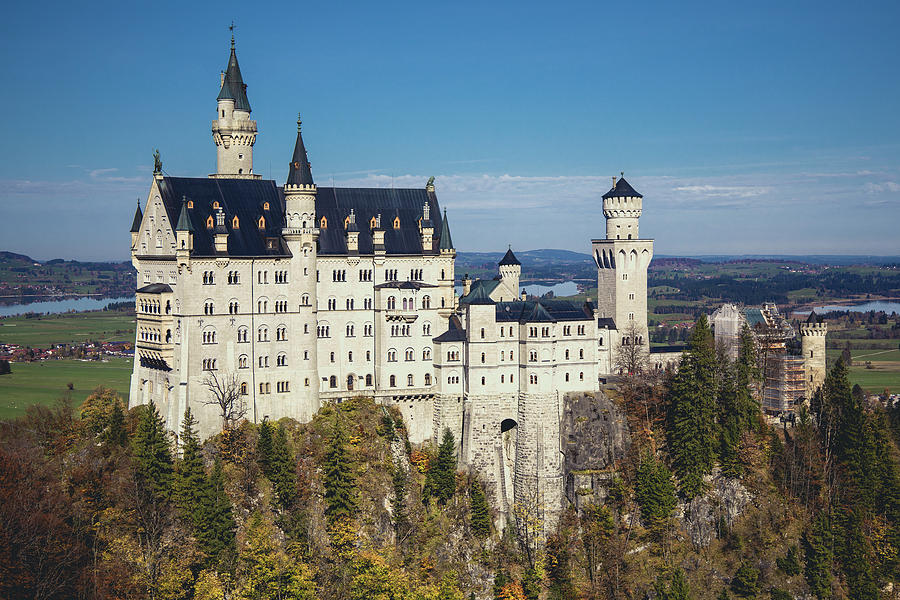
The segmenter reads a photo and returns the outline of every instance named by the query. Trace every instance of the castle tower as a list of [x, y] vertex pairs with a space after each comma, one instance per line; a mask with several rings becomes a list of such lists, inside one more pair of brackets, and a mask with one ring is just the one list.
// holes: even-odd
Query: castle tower
[[317, 305], [317, 249], [319, 230], [316, 226], [316, 189], [301, 132], [301, 121], [298, 114], [296, 140], [288, 176], [284, 186], [285, 208], [285, 227], [282, 231], [282, 235], [292, 255], [289, 274], [292, 297], [299, 307], [290, 330], [297, 333], [290, 339], [293, 355], [298, 357], [296, 369], [300, 407], [297, 418], [302, 421], [310, 420], [319, 408], [318, 391], [319, 387], [316, 345]]
[[519, 284], [521, 273], [521, 263], [515, 256], [512, 251], [510, 246], [507, 252], [499, 263], [499, 273], [501, 280], [513, 295], [509, 298], [501, 298], [502, 301], [513, 301], [517, 300], [519, 292]]
[[217, 172], [210, 177], [231, 178], [257, 178], [261, 176], [253, 173], [253, 159], [252, 154], [257, 132], [257, 122], [250, 119], [251, 109], [236, 56], [234, 38], [232, 34], [230, 57], [226, 69], [221, 78], [221, 87], [217, 100], [217, 119], [212, 122], [212, 131], [217, 151]]
[[824, 383], [826, 372], [826, 346], [827, 324], [819, 319], [813, 310], [805, 323], [801, 323], [800, 327], [802, 354], [804, 358], [807, 391], [806, 396], [807, 400], [811, 399], [816, 390]]
[[606, 221], [606, 238], [592, 240], [593, 255], [598, 268], [598, 317], [613, 319], [618, 332], [618, 344], [638, 344], [649, 349], [649, 342], [647, 318], [647, 270], [653, 254], [653, 239], [639, 239], [638, 226], [642, 210], [642, 196], [622, 177], [618, 181], [613, 177], [613, 186], [603, 197], [603, 210]]

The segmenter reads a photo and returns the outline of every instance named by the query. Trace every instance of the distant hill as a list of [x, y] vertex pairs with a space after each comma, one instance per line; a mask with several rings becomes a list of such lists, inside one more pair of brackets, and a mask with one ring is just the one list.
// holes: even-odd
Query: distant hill
[[[593, 260], [590, 255], [566, 250], [552, 249], [539, 249], [526, 251], [513, 251], [524, 267], [534, 266], [539, 267], [551, 264], [592, 264]], [[491, 265], [496, 266], [504, 255], [505, 251], [500, 252], [458, 252], [457, 257], [457, 264], [467, 266], [484, 266]]]
[[40, 261], [36, 261], [28, 256], [11, 252], [5, 251], [0, 251], [0, 263], [24, 263], [33, 264]]

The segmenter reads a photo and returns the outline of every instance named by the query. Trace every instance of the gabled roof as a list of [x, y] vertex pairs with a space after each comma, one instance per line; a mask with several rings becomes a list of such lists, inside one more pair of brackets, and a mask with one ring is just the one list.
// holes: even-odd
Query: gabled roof
[[143, 215], [140, 207], [140, 203], [138, 202], [130, 232], [133, 233], [139, 233], [142, 221]]
[[614, 320], [611, 318], [598, 318], [597, 324], [599, 328], [605, 328], [611, 330], [617, 330]]
[[244, 84], [236, 56], [235, 48], [233, 38], [231, 48], [228, 64], [226, 68], [224, 80], [219, 94], [216, 100], [230, 99], [235, 101], [235, 110], [251, 112], [249, 101], [246, 92], [246, 84]]
[[593, 321], [594, 306], [590, 303], [580, 304], [564, 300], [541, 300], [539, 301], [527, 301], [501, 302], [496, 304], [496, 321], [501, 322], [517, 322], [522, 323], [545, 322], [574, 321]]
[[[316, 212], [317, 225], [321, 224], [322, 217], [326, 218], [327, 227], [320, 227], [318, 255], [347, 255], [347, 239], [344, 223], [352, 208], [359, 228], [358, 249], [360, 255], [371, 255], [374, 251], [374, 242], [370, 223], [372, 218], [381, 215], [381, 228], [384, 232], [384, 250], [387, 255], [411, 255], [436, 254], [441, 245], [441, 238], [436, 236], [432, 238], [432, 245], [423, 252], [422, 237], [418, 224], [425, 203], [429, 203], [432, 219], [435, 223], [435, 229], [443, 225], [436, 196], [423, 189], [353, 188], [317, 187]], [[399, 218], [399, 228], [394, 227], [394, 218]]]
[[814, 310], [811, 310], [810, 314], [806, 321], [807, 324], [815, 324], [821, 322], [821, 320]]
[[618, 197], [635, 197], [642, 198], [642, 195], [635, 190], [622, 176], [616, 183], [614, 187], [610, 189], [607, 193], [603, 195], [603, 199]]
[[452, 250], [454, 249], [452, 241], [445, 208], [444, 212], [440, 236], [439, 250]]
[[[215, 210], [212, 203], [218, 202], [225, 214], [225, 227], [228, 233], [228, 255], [236, 257], [245, 256], [290, 256], [289, 252], [280, 237], [284, 222], [283, 196], [274, 181], [256, 179], [191, 178], [165, 177], [158, 181], [160, 194], [171, 222], [177, 222], [179, 230], [188, 224], [193, 230], [193, 256], [216, 256], [213, 229], [207, 229], [207, 220], [211, 215], [215, 225]], [[268, 201], [273, 208], [265, 214], [265, 229], [258, 228], [259, 217], [264, 215], [261, 207]], [[184, 208], [186, 224], [181, 221], [180, 212], [184, 206], [183, 197], [193, 202], [193, 208]], [[268, 248], [267, 239], [278, 240], [274, 248]], [[234, 228], [233, 219], [237, 215], [240, 227]]]
[[521, 265], [520, 261], [516, 258], [512, 251], [510, 246], [507, 252], [504, 256], [499, 263], [499, 266], [516, 265]]
[[309, 163], [301, 132], [301, 121], [298, 115], [297, 126], [297, 135], [293, 154], [290, 165], [288, 177], [286, 181], [286, 185], [313, 185], [314, 183], [310, 163]]
[[463, 296], [459, 300], [461, 304], [476, 303], [472, 301], [478, 299], [480, 303], [487, 303], [482, 300], [486, 297], [490, 301], [490, 294], [496, 289], [499, 284], [499, 280], [479, 280], [474, 281], [471, 285], [469, 293]]
[[447, 342], [460, 342], [466, 340], [466, 333], [461, 324], [459, 319], [455, 314], [449, 319], [448, 330], [437, 337], [433, 338], [433, 341], [438, 343]]

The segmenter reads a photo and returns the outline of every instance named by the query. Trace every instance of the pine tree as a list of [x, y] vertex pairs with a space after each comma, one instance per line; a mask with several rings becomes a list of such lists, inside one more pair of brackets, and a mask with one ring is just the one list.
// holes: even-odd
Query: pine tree
[[271, 480], [272, 475], [271, 471], [271, 467], [273, 440], [273, 428], [268, 419], [264, 419], [259, 429], [259, 433], [257, 443], [257, 460], [264, 475]]
[[236, 527], [232, 512], [232, 505], [224, 490], [224, 480], [221, 461], [217, 459], [210, 475], [205, 480], [198, 498], [198, 505], [194, 512], [195, 516], [195, 533], [201, 551], [208, 556], [211, 562], [215, 561], [233, 553], [235, 548], [235, 539], [234, 534]]
[[349, 457], [346, 446], [346, 435], [337, 415], [336, 415], [332, 434], [325, 460], [325, 482], [324, 480], [326, 506], [325, 511], [329, 524], [333, 525], [342, 518], [352, 518], [356, 505], [354, 496], [355, 492], [355, 486]]
[[429, 467], [426, 477], [426, 497], [430, 495], [435, 497], [440, 504], [444, 504], [455, 494], [456, 482], [456, 448], [454, 436], [449, 429], [445, 428], [443, 433], [442, 440], [439, 446], [436, 460]]
[[657, 600], [690, 600], [691, 596], [689, 585], [687, 583], [683, 570], [677, 567], [668, 577], [659, 576], [654, 584], [654, 588]]
[[810, 528], [804, 534], [802, 541], [805, 557], [804, 575], [811, 592], [820, 600], [831, 597], [831, 571], [833, 539], [830, 521], [827, 514], [822, 512], [814, 519]]
[[676, 504], [675, 489], [671, 473], [664, 463], [648, 453], [644, 455], [636, 474], [635, 485], [635, 498], [641, 510], [641, 517], [646, 526], [655, 528], [662, 524], [670, 515]]
[[753, 567], [749, 562], [742, 562], [731, 581], [731, 590], [740, 596], [747, 597], [754, 597], [758, 591], [759, 570]]
[[837, 526], [835, 545], [846, 581], [850, 600], [877, 600], [879, 593], [872, 571], [871, 551], [863, 529], [862, 511], [857, 509], [847, 509], [836, 513], [840, 516], [835, 518]]
[[704, 314], [697, 322], [691, 337], [689, 351], [684, 355], [678, 371], [673, 378], [669, 394], [669, 445], [675, 472], [678, 477], [682, 494], [690, 500], [703, 491], [703, 476], [712, 471], [717, 437], [715, 433], [715, 412], [717, 391], [716, 380], [716, 361], [711, 332]]
[[490, 534], [490, 516], [488, 504], [481, 483], [475, 479], [470, 486], [470, 500], [471, 522], [472, 531], [475, 536], [480, 539], [486, 539]]
[[737, 451], [743, 425], [741, 412], [733, 369], [727, 368], [721, 383], [718, 396], [719, 416], [719, 447], [718, 451], [719, 459], [724, 474], [731, 477], [739, 477], [742, 471]]
[[285, 508], [292, 506], [296, 498], [296, 465], [287, 442], [287, 434], [283, 424], [279, 424], [272, 442], [270, 466], [270, 479], [274, 486], [279, 506]]
[[751, 431], [757, 429], [760, 423], [760, 405], [754, 393], [755, 388], [761, 376], [757, 360], [756, 344], [754, 336], [748, 325], [745, 324], [740, 335], [738, 356], [735, 366], [735, 385], [737, 397], [736, 404], [737, 413], [739, 420], [740, 431]]
[[147, 485], [150, 491], [159, 499], [165, 499], [170, 496], [172, 484], [172, 459], [165, 427], [153, 401], [144, 407], [138, 423], [133, 441], [133, 452], [136, 474], [140, 482]]
[[407, 474], [401, 465], [395, 465], [393, 469], [392, 479], [393, 493], [391, 500], [394, 526], [395, 532], [399, 539], [408, 527], [409, 523], [406, 505], [407, 487]]
[[174, 496], [175, 504], [183, 518], [188, 519], [196, 528], [197, 522], [196, 510], [200, 505], [200, 499], [206, 485], [206, 476], [200, 451], [200, 446], [195, 427], [197, 423], [188, 407], [184, 414], [181, 437], [182, 457], [176, 463], [174, 478]]
[[121, 400], [115, 402], [110, 415], [108, 427], [104, 432], [102, 438], [108, 445], [125, 446], [128, 439], [123, 406]]

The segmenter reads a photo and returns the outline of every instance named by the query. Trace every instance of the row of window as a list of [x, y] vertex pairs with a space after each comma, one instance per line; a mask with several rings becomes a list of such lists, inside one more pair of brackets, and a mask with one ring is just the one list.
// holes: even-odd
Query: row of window
[[[152, 328], [140, 328], [138, 334], [140, 340], [151, 342], [160, 342], [164, 339], [160, 330]], [[171, 343], [171, 330], [167, 329], [164, 338], [166, 343]]]
[[[278, 284], [284, 284], [289, 282], [288, 275], [288, 271], [284, 270], [276, 270], [274, 273], [274, 282]], [[241, 279], [239, 271], [227, 271], [227, 283], [230, 285], [239, 285]], [[203, 285], [215, 285], [215, 271], [204, 271], [202, 275], [202, 281]], [[258, 271], [258, 283], [263, 284], [268, 284], [268, 271]]]
[[[360, 269], [358, 272], [358, 281], [363, 282], [372, 282], [374, 277], [374, 271], [371, 269]], [[347, 273], [345, 269], [332, 269], [332, 282], [347, 282]], [[399, 278], [399, 269], [384, 269], [384, 281], [397, 281]], [[424, 269], [410, 269], [409, 281], [424, 281]], [[446, 279], [446, 272], [442, 268], [440, 278], [442, 280]], [[319, 273], [317, 270], [317, 281], [319, 281]]]
[[[397, 358], [398, 354], [396, 349], [389, 349], [387, 355], [387, 362], [397, 362]], [[405, 361], [415, 361], [415, 351], [411, 348], [409, 348], [404, 351]], [[422, 352], [422, 360], [431, 360], [431, 348], [425, 348]]]
[[[161, 314], [160, 300], [148, 300], [144, 299], [139, 301], [139, 308], [140, 312], [148, 314]], [[165, 314], [171, 314], [171, 302], [167, 300], [165, 306]]]

